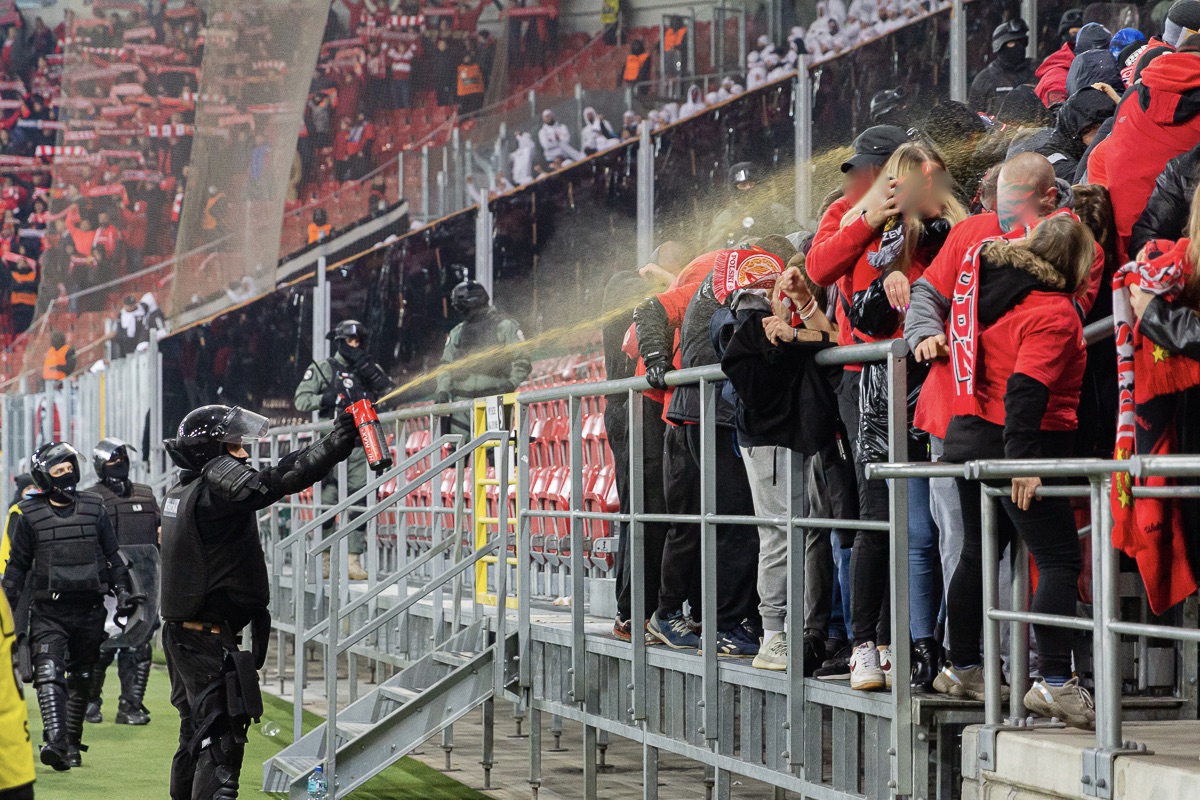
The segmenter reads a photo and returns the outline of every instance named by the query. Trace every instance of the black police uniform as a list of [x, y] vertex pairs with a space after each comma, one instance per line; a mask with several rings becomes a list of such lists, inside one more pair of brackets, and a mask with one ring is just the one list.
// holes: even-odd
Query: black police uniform
[[[179, 745], [171, 768], [171, 799], [178, 800], [235, 799], [249, 720], [262, 714], [257, 675], [265, 659], [270, 624], [268, 576], [255, 512], [315, 483], [352, 452], [358, 437], [350, 414], [339, 415], [332, 432], [308, 447], [284, 457], [277, 466], [256, 470], [225, 453], [223, 444], [206, 452], [208, 431], [236, 426], [227, 417], [245, 411], [210, 405], [191, 412], [181, 425], [179, 437], [166, 443], [173, 460], [181, 467], [180, 480], [164, 497], [162, 527], [162, 593], [163, 641], [171, 682], [171, 701], [181, 715]], [[237, 636], [253, 622], [254, 654], [239, 651]], [[226, 412], [224, 421], [196, 427], [189, 419]]]
[[[161, 518], [158, 504], [149, 486], [117, 478], [108, 477], [89, 489], [100, 497], [115, 528], [121, 550], [132, 569], [155, 573], [142, 576], [144, 581], [158, 586], [157, 564], [158, 530]], [[94, 673], [88, 712], [88, 722], [100, 722], [103, 687], [108, 667], [116, 660], [121, 688], [116, 723], [121, 724], [145, 725], [149, 720], [149, 713], [143, 703], [152, 663], [152, 645], [148, 637], [135, 647], [103, 647]], [[146, 550], [153, 558], [142, 557]]]
[[104, 635], [105, 611], [103, 596], [115, 586], [124, 603], [130, 591], [128, 572], [119, 554], [118, 540], [99, 496], [81, 491], [63, 507], [52, 504], [48, 492], [21, 501], [12, 534], [11, 553], [2, 584], [11, 606], [16, 608], [22, 591], [32, 591], [29, 634], [35, 686], [43, 722], [42, 761], [61, 771], [79, 764], [83, 723], [95, 664]]

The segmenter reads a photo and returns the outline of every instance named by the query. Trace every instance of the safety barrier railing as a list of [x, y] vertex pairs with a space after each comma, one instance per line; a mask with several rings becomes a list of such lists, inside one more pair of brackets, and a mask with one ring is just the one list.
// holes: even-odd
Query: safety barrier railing
[[[820, 764], [806, 766], [805, 738], [822, 735], [805, 711], [808, 697], [803, 671], [803, 652], [798, 641], [788, 650], [785, 769], [774, 769], [732, 756], [733, 707], [722, 702], [717, 647], [717, 525], [778, 525], [788, 531], [788, 607], [795, 631], [804, 606], [803, 538], [791, 535], [796, 529], [842, 527], [889, 533], [893, 565], [891, 626], [902, 641], [909, 627], [908, 570], [898, 566], [908, 562], [907, 483], [890, 482], [891, 521], [851, 521], [799, 517], [790, 500], [788, 518], [719, 515], [716, 511], [716, 399], [723, 373], [717, 365], [667, 373], [669, 386], [699, 385], [700, 395], [700, 511], [695, 515], [651, 514], [645, 511], [643, 481], [660, 477], [645, 474], [642, 453], [642, 392], [649, 387], [644, 378], [575, 384], [518, 394], [518, 513], [517, 560], [519, 671], [524, 706], [557, 712], [570, 710], [585, 724], [585, 744], [595, 744], [598, 730], [607, 730], [610, 722], [586, 702], [596, 677], [590, 674], [585, 623], [584, 523], [596, 519], [630, 524], [631, 620], [648, 619], [644, 584], [635, 577], [643, 574], [646, 557], [645, 524], [649, 522], [696, 523], [701, 529], [702, 646], [697, 668], [702, 680], [702, 735], [708, 747], [686, 746], [655, 730], [648, 717], [649, 693], [647, 646], [636, 625], [631, 641], [631, 717], [641, 729], [641, 741], [657, 758], [657, 747], [683, 753], [716, 770], [718, 784], [728, 786], [730, 774], [739, 774], [807, 795], [852, 797], [849, 785], [838, 795], [822, 779]], [[533, 697], [530, 519], [555, 516], [569, 519], [571, 588], [569, 696], [575, 709], [561, 709]], [[582, 458], [582, 402], [585, 397], [623, 395], [629, 404], [630, 497], [628, 514], [595, 512], [583, 509]], [[569, 424], [570, 508], [539, 512], [530, 508], [530, 405], [566, 399]], [[884, 362], [887, 367], [890, 458], [902, 460], [907, 457], [906, 368], [907, 345], [900, 339], [824, 350], [815, 358], [818, 364], [828, 366]], [[911, 794], [913, 779], [911, 690], [906, 679], [898, 679], [891, 693], [872, 698], [877, 713], [890, 719], [889, 774], [886, 784], [897, 795]], [[596, 766], [593, 747], [585, 747], [584, 771], [587, 797], [594, 797]], [[892, 670], [898, 676], [909, 675], [909, 655], [906, 646], [894, 649]], [[540, 750], [531, 750], [531, 783], [540, 783]], [[648, 771], [643, 796], [657, 796], [656, 780]], [[535, 713], [530, 720], [536, 730], [541, 723]]]
[[[955, 478], [981, 482], [984, 623], [983, 653], [985, 676], [985, 724], [980, 732], [978, 748], [979, 768], [992, 772], [996, 769], [996, 735], [1002, 731], [1026, 729], [1023, 699], [1029, 687], [1029, 625], [1040, 625], [1089, 632], [1093, 636], [1096, 728], [1095, 746], [1083, 752], [1082, 793], [1103, 798], [1113, 797], [1114, 758], [1148, 753], [1146, 746], [1122, 738], [1121, 635], [1200, 643], [1200, 631], [1190, 628], [1120, 621], [1119, 595], [1119, 553], [1113, 546], [1113, 516], [1110, 501], [1114, 473], [1128, 473], [1135, 477], [1161, 476], [1200, 477], [1200, 457], [1135, 457], [1125, 462], [1093, 459], [985, 460], [956, 464], [884, 464], [867, 466], [868, 477], [898, 482], [913, 478]], [[985, 484], [1027, 477], [1086, 479], [1088, 485], [1039, 487], [1036, 497], [1087, 497], [1091, 516], [1093, 610], [1092, 619], [1028, 612], [1027, 608], [1030, 586], [1027, 548], [1015, 536], [1011, 542], [1013, 566], [1012, 611], [1001, 610], [997, 572], [1000, 559], [996, 521], [997, 498], [1011, 495], [1009, 487]], [[1009, 714], [1005, 719], [1002, 699], [1001, 622], [1010, 623], [1011, 660], [1010, 664], [1011, 688]], [[1200, 487], [1134, 487], [1133, 497], [1200, 497]]]

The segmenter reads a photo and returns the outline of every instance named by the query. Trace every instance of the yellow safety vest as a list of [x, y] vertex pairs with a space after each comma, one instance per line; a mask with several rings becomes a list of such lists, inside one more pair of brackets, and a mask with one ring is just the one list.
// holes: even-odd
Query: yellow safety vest
[[606, 26], [617, 23], [619, 8], [619, 0], [603, 0], [600, 19], [602, 24]]
[[26, 704], [15, 670], [11, 670], [16, 633], [12, 612], [5, 597], [0, 592], [0, 665], [5, 665], [0, 670], [0, 792], [33, 783], [35, 776]]

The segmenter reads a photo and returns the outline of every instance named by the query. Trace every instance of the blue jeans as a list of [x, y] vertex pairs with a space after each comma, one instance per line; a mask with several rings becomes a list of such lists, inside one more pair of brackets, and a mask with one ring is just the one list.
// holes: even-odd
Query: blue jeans
[[[852, 618], [850, 596], [850, 565], [852, 548], [842, 546], [837, 530], [830, 533], [836, 579], [833, 583], [833, 604], [829, 627], [828, 638], [839, 639], [848, 642], [852, 640], [851, 631]], [[833, 653], [827, 654], [832, 657]]]
[[933, 519], [930, 504], [930, 484], [928, 479], [910, 479], [908, 505], [910, 587], [910, 634], [914, 640], [934, 637], [940, 608], [942, 604], [943, 591], [937, 527]]

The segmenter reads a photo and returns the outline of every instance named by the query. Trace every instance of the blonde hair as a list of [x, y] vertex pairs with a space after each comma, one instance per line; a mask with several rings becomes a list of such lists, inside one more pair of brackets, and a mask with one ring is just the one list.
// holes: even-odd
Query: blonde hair
[[[929, 171], [931, 167], [949, 178], [949, 172], [945, 161], [933, 148], [921, 143], [911, 142], [900, 146], [886, 162], [874, 184], [846, 214], [841, 221], [841, 228], [849, 225], [867, 210], [876, 208], [884, 202], [889, 188], [888, 184], [892, 179], [903, 180], [911, 175]], [[904, 243], [900, 254], [890, 270], [907, 272], [918, 244], [924, 218], [919, 212], [908, 211], [904, 213]], [[955, 225], [967, 217], [967, 212], [948, 184], [944, 188], [943, 196], [939, 198], [941, 209], [937, 216]]]
[[1187, 231], [1190, 242], [1186, 253], [1187, 259], [1191, 266], [1193, 276], [1200, 271], [1200, 237], [1200, 186], [1199, 184], [1191, 199], [1191, 207]]
[[1033, 229], [1023, 246], [1056, 269], [1065, 279], [1067, 289], [1078, 292], [1087, 286], [1089, 274], [1095, 258], [1095, 238], [1087, 226], [1066, 214], [1059, 214], [1044, 220]]

